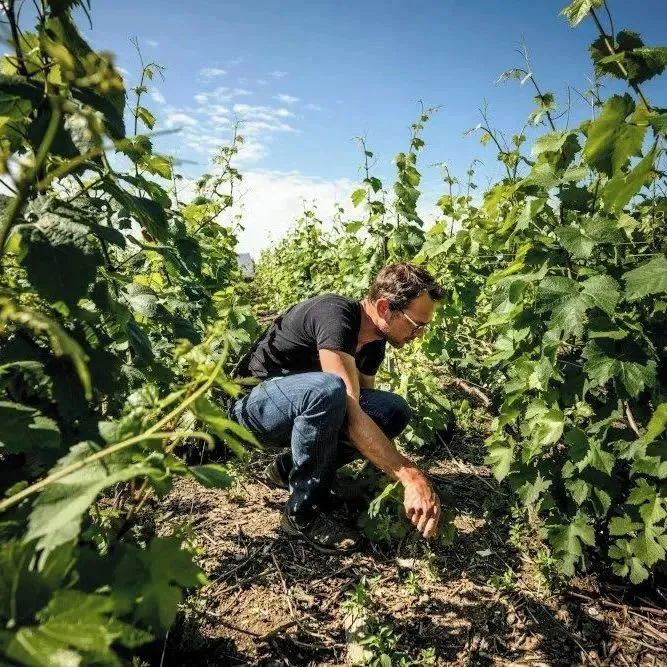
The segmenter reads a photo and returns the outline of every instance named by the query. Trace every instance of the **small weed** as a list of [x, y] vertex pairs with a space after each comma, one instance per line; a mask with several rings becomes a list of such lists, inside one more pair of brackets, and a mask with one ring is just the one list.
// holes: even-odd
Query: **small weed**
[[517, 575], [515, 571], [508, 567], [502, 574], [494, 574], [489, 577], [488, 584], [500, 591], [506, 592], [515, 591], [517, 584]]

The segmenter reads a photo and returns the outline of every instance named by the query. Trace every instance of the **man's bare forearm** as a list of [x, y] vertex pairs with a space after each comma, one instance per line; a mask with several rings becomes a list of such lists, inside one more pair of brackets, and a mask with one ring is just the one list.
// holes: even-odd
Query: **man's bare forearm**
[[419, 470], [408, 458], [401, 454], [373, 420], [363, 411], [355, 398], [348, 396], [346, 425], [347, 435], [354, 446], [362, 455], [391, 477], [406, 485], [424, 476]]

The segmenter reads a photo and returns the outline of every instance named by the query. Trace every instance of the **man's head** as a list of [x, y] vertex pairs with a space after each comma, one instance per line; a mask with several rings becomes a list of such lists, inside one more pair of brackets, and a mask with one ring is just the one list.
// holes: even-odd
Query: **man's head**
[[422, 335], [426, 326], [432, 319], [436, 302], [443, 298], [443, 290], [426, 270], [408, 263], [399, 263], [383, 267], [370, 288], [367, 299], [373, 310], [372, 317], [375, 326], [379, 332], [392, 346], [400, 348], [412, 340]]

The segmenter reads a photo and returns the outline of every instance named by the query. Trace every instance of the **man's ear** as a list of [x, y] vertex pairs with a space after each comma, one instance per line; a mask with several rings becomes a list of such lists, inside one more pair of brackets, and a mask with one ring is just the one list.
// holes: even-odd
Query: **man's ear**
[[378, 299], [375, 303], [376, 309], [379, 316], [383, 319], [388, 320], [391, 314], [390, 303], [388, 299], [382, 297]]

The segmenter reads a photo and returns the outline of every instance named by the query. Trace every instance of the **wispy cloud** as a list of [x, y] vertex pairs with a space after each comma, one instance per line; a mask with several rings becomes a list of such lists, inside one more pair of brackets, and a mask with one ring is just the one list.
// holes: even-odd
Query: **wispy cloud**
[[146, 39], [146, 44], [150, 47], [155, 48], [159, 46], [159, 42], [153, 39]]
[[314, 111], [321, 111], [323, 110], [321, 106], [313, 103], [309, 103], [305, 105], [306, 109]]
[[199, 75], [204, 79], [210, 79], [227, 75], [227, 70], [221, 68], [215, 67], [205, 67], [199, 70]]
[[263, 79], [257, 79], [257, 84], [260, 85], [264, 86], [268, 84], [267, 80]]
[[163, 94], [157, 89], [149, 89], [149, 95], [153, 101], [159, 104], [166, 104], [166, 100]]
[[270, 71], [270, 76], [277, 79], [281, 79], [287, 76], [288, 72], [280, 70], [275, 70], [271, 72]]
[[293, 104], [299, 101], [300, 98], [286, 94], [282, 93], [275, 96], [273, 98], [287, 104]]
[[197, 120], [191, 116], [185, 113], [179, 112], [172, 112], [167, 115], [165, 121], [165, 125], [170, 129], [181, 126], [193, 126], [197, 125]]

